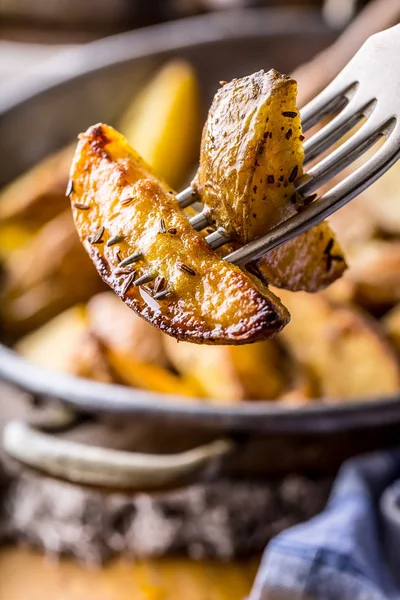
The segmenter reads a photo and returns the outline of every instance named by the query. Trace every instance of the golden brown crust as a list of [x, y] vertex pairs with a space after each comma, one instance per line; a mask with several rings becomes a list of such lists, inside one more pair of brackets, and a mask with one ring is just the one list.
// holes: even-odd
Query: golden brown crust
[[[150, 168], [115, 130], [108, 126], [100, 124], [91, 128], [81, 136], [71, 170], [72, 191], [71, 200], [76, 226], [82, 242], [101, 276], [125, 302], [128, 306], [161, 330], [181, 340], [206, 343], [247, 343], [267, 338], [278, 332], [289, 321], [289, 315], [276, 296], [237, 267], [222, 260], [210, 249], [201, 235], [195, 232], [180, 209], [172, 191], [152, 174]], [[163, 288], [171, 292], [170, 297], [156, 302], [152, 297], [152, 291], [133, 285], [132, 271], [136, 271], [136, 278], [145, 274], [164, 277]], [[138, 251], [144, 257], [121, 271], [121, 262]], [[107, 246], [108, 239], [120, 236], [121, 241], [111, 247]]]

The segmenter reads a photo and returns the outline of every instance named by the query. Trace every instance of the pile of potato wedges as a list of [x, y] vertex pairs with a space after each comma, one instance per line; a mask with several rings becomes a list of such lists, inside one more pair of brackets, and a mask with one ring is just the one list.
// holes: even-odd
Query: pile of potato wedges
[[[74, 149], [74, 144], [47, 158], [0, 192], [0, 256], [2, 280], [0, 307], [2, 340], [20, 352], [25, 358], [41, 366], [108, 383], [117, 383], [180, 397], [183, 402], [203, 401], [227, 404], [261, 400], [282, 402], [289, 408], [314, 402], [366, 401], [394, 394], [400, 388], [400, 229], [398, 180], [400, 164], [394, 166], [381, 180], [308, 236], [303, 255], [290, 242], [275, 252], [274, 258], [266, 256], [257, 267], [268, 281], [270, 293], [278, 297], [291, 314], [291, 321], [276, 337], [246, 345], [201, 345], [175, 341], [132, 312], [103, 282], [81, 244], [73, 222], [69, 201], [65, 195]], [[122, 116], [118, 127], [159, 177], [178, 190], [189, 183], [196, 167], [201, 134], [202, 113], [197, 79], [189, 63], [174, 61], [163, 66]], [[222, 207], [213, 202], [219, 191], [205, 163], [195, 178], [196, 185], [207, 195], [210, 215], [229, 206], [229, 197]], [[260, 220], [251, 217], [244, 220], [242, 243], [259, 235]], [[218, 119], [230, 88], [223, 85], [213, 104], [213, 120]], [[340, 256], [343, 247], [348, 269], [344, 260], [331, 261], [326, 270], [326, 247], [333, 256]], [[295, 258], [304, 268], [288, 274], [288, 266]], [[261, 189], [254, 191], [257, 211], [262, 209]], [[202, 144], [211, 145], [212, 130], [204, 131]], [[289, 98], [294, 92], [289, 80], [283, 82]], [[292, 116], [291, 133], [295, 135], [298, 117]], [[246, 194], [250, 184], [243, 178], [241, 193]], [[283, 219], [293, 211], [289, 202]], [[251, 189], [258, 186], [252, 173]]]

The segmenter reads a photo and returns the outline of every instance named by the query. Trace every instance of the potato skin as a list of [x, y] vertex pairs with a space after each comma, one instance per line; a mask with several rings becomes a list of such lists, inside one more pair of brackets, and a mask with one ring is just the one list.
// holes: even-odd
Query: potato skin
[[[173, 191], [153, 175], [150, 168], [128, 144], [124, 138], [109, 126], [98, 124], [81, 135], [71, 170], [72, 191], [70, 195], [75, 223], [81, 240], [101, 276], [125, 302], [128, 306], [161, 330], [179, 339], [202, 343], [232, 344], [247, 343], [267, 338], [278, 332], [289, 321], [289, 315], [277, 297], [257, 280], [237, 267], [221, 260], [208, 246], [202, 236], [195, 232], [178, 206]], [[139, 276], [146, 274], [157, 274], [165, 278], [165, 284], [172, 296], [158, 302], [153, 300], [150, 291], [129, 284], [129, 268], [120, 272], [119, 263], [137, 251], [144, 257], [130, 268]], [[108, 248], [106, 242], [117, 235], [122, 237], [120, 243]], [[164, 234], [160, 229], [161, 218], [166, 229]], [[100, 239], [93, 243], [93, 238], [101, 231]]]
[[[304, 157], [300, 116], [296, 107], [297, 84], [293, 79], [272, 70], [266, 73], [261, 71], [240, 79], [235, 79], [221, 88], [214, 97], [202, 135], [200, 167], [192, 184], [201, 197], [210, 221], [227, 232], [230, 238], [244, 244], [263, 235], [272, 228], [297, 213], [304, 206], [304, 199], [295, 191], [295, 180], [301, 175]], [[326, 223], [322, 223], [264, 256], [259, 262], [260, 270], [272, 285], [292, 290], [319, 291], [341, 276], [347, 267], [338, 243], [334, 240], [334, 260], [327, 259], [323, 249], [334, 235]]]

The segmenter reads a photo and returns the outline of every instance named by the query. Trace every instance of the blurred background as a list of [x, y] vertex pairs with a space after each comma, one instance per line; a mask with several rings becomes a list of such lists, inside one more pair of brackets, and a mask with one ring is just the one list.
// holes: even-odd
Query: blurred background
[[55, 43], [76, 43], [147, 25], [207, 12], [237, 8], [265, 6], [278, 7], [298, 5], [320, 7], [331, 22], [337, 26], [342, 26], [365, 4], [367, 0], [87, 0], [83, 2], [79, 0], [38, 0], [34, 2], [27, 0], [3, 0], [0, 4], [0, 39], [32, 42]]
[[[278, 26], [266, 36], [263, 20], [240, 40], [222, 40], [216, 47], [180, 48], [136, 65], [132, 59], [76, 81], [44, 94], [2, 117], [0, 153], [0, 191], [0, 268], [3, 276], [0, 300], [1, 341], [13, 347], [27, 360], [42, 367], [109, 384], [120, 384], [154, 393], [176, 394], [184, 404], [196, 400], [228, 409], [248, 401], [282, 401], [289, 410], [327, 399], [332, 403], [398, 394], [400, 383], [400, 257], [399, 164], [334, 223], [353, 269], [324, 296], [310, 294], [297, 321], [306, 327], [297, 335], [244, 347], [211, 347], [177, 344], [134, 315], [102, 283], [77, 238], [65, 194], [76, 133], [99, 119], [115, 124], [154, 169], [178, 190], [188, 184], [197, 166], [201, 126], [219, 80], [274, 66], [294, 75], [299, 84], [299, 101], [302, 106], [342, 68], [369, 34], [399, 21], [400, 0], [119, 0], [0, 0], [0, 101], [19, 94], [27, 71], [64, 49], [123, 32], [192, 16], [273, 7]], [[370, 427], [313, 435], [239, 431], [240, 452], [168, 490], [104, 491], [48, 477], [10, 459], [0, 447], [0, 546], [12, 542], [15, 547], [0, 548], [0, 600], [83, 600], [162, 600], [175, 597], [227, 600], [242, 600], [249, 594], [265, 544], [279, 532], [322, 511], [339, 465], [354, 453], [398, 444], [398, 423], [382, 426], [371, 420]], [[179, 452], [213, 440], [219, 432], [196, 422], [133, 418], [124, 423], [115, 418], [86, 414], [73, 431], [56, 431], [53, 437], [121, 450], [159, 454]], [[30, 419], [53, 408], [53, 399], [23, 395], [0, 381], [0, 433], [8, 419]], [[288, 35], [283, 9], [314, 9], [311, 16], [301, 22], [295, 11]], [[121, 560], [96, 571], [85, 568], [118, 556]], [[317, 309], [322, 311], [321, 327], [309, 332]], [[67, 555], [73, 559], [45, 562], [42, 555]], [[82, 62], [92, 50], [78, 49]], [[20, 550], [20, 545], [34, 546], [36, 553]], [[345, 306], [343, 311], [329, 308], [337, 301]], [[306, 333], [310, 340], [308, 354], [304, 352]], [[368, 4], [368, 15], [355, 19]], [[68, 55], [64, 62], [65, 76], [69, 73]], [[36, 80], [40, 67], [26, 81]], [[332, 369], [333, 349], [339, 349]]]
[[87, 0], [83, 2], [79, 0], [38, 0], [34, 2], [27, 0], [1, 0], [0, 5], [0, 77], [15, 77], [21, 74], [21, 70], [43, 59], [56, 50], [54, 46], [74, 44], [89, 41], [109, 35], [148, 25], [211, 12], [261, 6], [281, 7], [288, 6], [310, 6], [320, 8], [324, 19], [333, 27], [342, 28], [366, 4], [368, 0]]

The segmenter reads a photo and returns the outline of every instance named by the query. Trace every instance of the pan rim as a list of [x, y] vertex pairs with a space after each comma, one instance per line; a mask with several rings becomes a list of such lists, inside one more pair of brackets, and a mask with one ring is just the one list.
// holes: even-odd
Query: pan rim
[[[352, 429], [354, 424], [373, 425], [376, 421], [376, 413], [380, 412], [379, 422], [391, 423], [400, 416], [400, 393], [389, 396], [330, 403], [323, 399], [306, 406], [288, 407], [274, 401], [245, 402], [229, 407], [216, 403], [178, 401], [178, 396], [145, 391], [114, 384], [105, 384], [48, 370], [34, 365], [4, 345], [0, 343], [0, 378], [33, 394], [55, 397], [74, 408], [82, 411], [179, 418], [186, 421], [193, 420], [209, 427], [228, 430], [261, 430], [269, 432], [306, 433]], [[62, 51], [36, 68], [32, 68], [22, 83], [17, 81], [4, 85], [0, 98], [0, 118], [6, 118], [8, 113], [20, 107], [34, 98], [65, 84], [97, 71], [141, 57], [154, 56], [182, 47], [192, 47], [230, 39], [245, 39], [251, 35], [272, 37], [295, 32], [305, 34], [328, 31], [315, 9], [294, 8], [286, 9], [263, 8], [231, 11], [197, 17], [191, 17], [112, 36], [77, 47]]]
[[[278, 401], [244, 401], [235, 406], [225, 406], [217, 401], [206, 403], [199, 398], [197, 402], [188, 402], [186, 397], [147, 391], [116, 384], [102, 383], [47, 369], [35, 365], [0, 343], [0, 377], [5, 381], [35, 395], [56, 398], [72, 408], [90, 413], [104, 413], [131, 416], [178, 417], [184, 421], [190, 421], [224, 430], [244, 430], [261, 429], [266, 432], [309, 433], [325, 431], [328, 433], [337, 429], [337, 419], [330, 423], [326, 416], [339, 417], [342, 431], [354, 429], [355, 419], [359, 425], [374, 425], [376, 412], [387, 413], [383, 420], [389, 424], [393, 422], [394, 414], [400, 414], [399, 395], [367, 399], [363, 398], [341, 402], [337, 400], [331, 404], [325, 399], [321, 401], [317, 400], [309, 405], [289, 408]], [[269, 417], [269, 421], [260, 427], [260, 418]], [[360, 419], [360, 413], [364, 418]]]
[[283, 34], [300, 33], [305, 35], [334, 31], [322, 22], [317, 9], [296, 7], [282, 9], [269, 7], [230, 10], [205, 15], [188, 17], [175, 21], [154, 25], [131, 31], [113, 35], [63, 50], [28, 70], [21, 81], [18, 77], [2, 84], [0, 99], [0, 117], [43, 93], [48, 92], [72, 80], [80, 78], [100, 70], [138, 58], [157, 55], [176, 50], [209, 44], [230, 39], [242, 40], [250, 37], [276, 37]]

